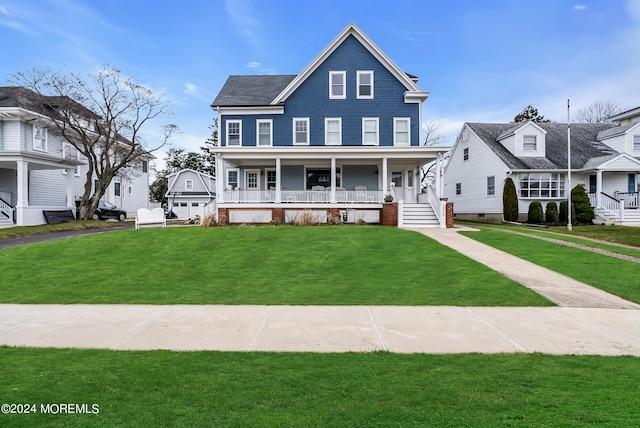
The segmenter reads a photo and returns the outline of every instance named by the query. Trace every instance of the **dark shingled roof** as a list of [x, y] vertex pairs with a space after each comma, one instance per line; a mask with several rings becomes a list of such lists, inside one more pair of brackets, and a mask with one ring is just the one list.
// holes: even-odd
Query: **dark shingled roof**
[[[508, 131], [520, 125], [512, 123], [466, 123], [497, 155], [509, 168], [516, 170], [534, 169], [539, 170], [567, 169], [567, 123], [535, 123], [547, 132], [545, 139], [545, 157], [518, 157], [513, 154], [498, 141], [498, 137], [503, 134], [508, 135]], [[579, 169], [588, 168], [592, 159], [599, 158], [603, 161], [618, 154], [615, 150], [604, 144], [596, 141], [599, 132], [606, 130], [616, 125], [601, 123], [580, 123], [571, 125], [571, 158], [572, 168]]]
[[81, 115], [87, 117], [97, 118], [97, 115], [80, 104], [67, 97], [59, 96], [47, 96], [39, 94], [29, 89], [18, 86], [5, 86], [0, 88], [0, 107], [18, 107], [52, 117], [52, 108], [61, 107], [71, 109]]
[[231, 75], [227, 80], [215, 99], [211, 107], [268, 106], [289, 84], [297, 75]]

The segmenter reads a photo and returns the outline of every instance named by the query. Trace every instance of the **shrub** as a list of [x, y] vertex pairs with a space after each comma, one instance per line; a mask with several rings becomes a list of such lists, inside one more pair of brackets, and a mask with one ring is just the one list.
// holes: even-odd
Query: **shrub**
[[573, 207], [575, 210], [575, 221], [585, 223], [591, 224], [595, 216], [594, 211], [590, 204], [589, 198], [583, 186], [581, 185], [576, 185], [572, 191], [572, 199]]
[[206, 214], [201, 222], [201, 226], [204, 227], [214, 227], [218, 225], [218, 223], [216, 219], [214, 214], [210, 213]]
[[558, 223], [559, 221], [559, 216], [557, 204], [553, 201], [547, 203], [546, 208], [545, 218], [547, 223]]
[[539, 224], [543, 223], [544, 219], [542, 205], [540, 201], [532, 201], [529, 206], [528, 213], [528, 223], [535, 224]]
[[304, 210], [298, 214], [295, 224], [301, 226], [311, 226], [316, 225], [318, 224], [317, 220], [314, 215], [310, 210]]
[[[563, 224], [567, 224], [568, 220], [568, 202], [567, 200], [563, 200], [560, 204], [559, 215], [559, 223]], [[575, 208], [572, 204], [572, 209], [571, 213], [572, 223], [575, 223], [576, 219], [575, 212]]]
[[518, 199], [516, 189], [513, 181], [511, 178], [507, 178], [504, 185], [503, 194], [503, 214], [504, 220], [509, 221], [517, 221], [519, 216], [518, 209]]
[[339, 225], [342, 223], [341, 220], [340, 215], [333, 213], [329, 213], [327, 216], [327, 223], [330, 225]]

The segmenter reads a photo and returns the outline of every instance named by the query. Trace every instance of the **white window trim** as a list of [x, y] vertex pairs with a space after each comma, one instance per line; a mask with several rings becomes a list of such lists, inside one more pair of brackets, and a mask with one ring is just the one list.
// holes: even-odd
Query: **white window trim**
[[[258, 169], [248, 169], [244, 171], [244, 189], [247, 190], [259, 190], [261, 189], [260, 176], [260, 170]], [[256, 183], [257, 187], [255, 188], [249, 188], [248, 185], [249, 184], [248, 175], [251, 173], [256, 173], [257, 177], [256, 179]]]
[[[293, 140], [292, 140], [294, 145], [310, 145], [310, 119], [307, 117], [295, 117], [293, 118], [292, 119], [292, 125], [293, 131], [292, 136]], [[306, 138], [307, 142], [301, 143], [296, 142], [296, 122], [298, 121], [305, 121], [307, 125], [306, 128]]]
[[461, 196], [462, 194], [462, 189], [461, 182], [457, 183], [455, 183], [455, 195], [457, 196]]
[[[357, 99], [374, 99], [374, 70], [358, 70], [357, 73], [357, 81], [356, 85]], [[366, 75], [370, 75], [371, 95], [360, 95], [360, 83], [361, 75]]]
[[[632, 138], [632, 151], [640, 151], [640, 134], [634, 134]], [[637, 144], [637, 148], [636, 146]]]
[[[273, 120], [271, 119], [257, 119], [256, 122], [256, 147], [268, 147], [273, 146]], [[260, 138], [260, 124], [264, 124], [262, 123], [268, 123], [269, 125], [269, 144], [267, 145], [263, 145], [259, 144]]]
[[[113, 187], [114, 193], [114, 197], [122, 197], [122, 182], [120, 181], [114, 181], [114, 189]], [[116, 194], [116, 189], [118, 189], [119, 190], [118, 194]]]
[[[470, 158], [470, 151], [468, 147], [463, 147], [463, 162], [468, 162]], [[465, 158], [466, 155], [466, 160]]]
[[[48, 130], [47, 128], [38, 126], [34, 124], [32, 124], [32, 147], [34, 151], [45, 152], [47, 152], [48, 138]], [[42, 142], [42, 148], [37, 148], [36, 143], [36, 129], [39, 129], [38, 128], [43, 130], [44, 138]]]
[[[495, 176], [488, 176], [486, 181], [487, 185], [486, 192], [487, 197], [495, 197], [496, 193], [496, 183]], [[493, 179], [493, 185], [490, 187], [490, 181], [488, 180]], [[490, 188], [491, 188], [492, 189], [492, 193], [490, 193]]]
[[[346, 71], [329, 71], [329, 99], [346, 99]], [[342, 75], [342, 95], [333, 95], [333, 75]]]
[[[411, 121], [409, 117], [398, 117], [394, 119], [393, 137], [394, 141], [393, 142], [394, 146], [411, 146]], [[403, 121], [407, 122], [407, 143], [399, 143], [396, 141], [397, 129], [397, 123], [401, 121]]]
[[[242, 120], [227, 120], [226, 123], [226, 127], [225, 142], [227, 146], [235, 147], [242, 146]], [[232, 124], [237, 124], [235, 123], [239, 124], [239, 139], [238, 144], [230, 145], [229, 142], [229, 125]]]
[[[523, 138], [522, 148], [523, 152], [534, 152], [538, 151], [538, 142], [537, 135], [524, 135]], [[527, 148], [527, 144], [526, 141], [529, 137], [534, 139], [533, 145], [534, 144], [533, 148]]]
[[229, 179], [229, 173], [232, 172], [236, 172], [237, 174], [237, 181], [235, 189], [239, 189], [240, 187], [240, 177], [239, 172], [241, 171], [237, 168], [230, 168], [226, 170], [226, 187], [229, 188], [230, 188]]
[[[77, 152], [77, 149], [72, 145], [68, 143], [63, 143], [62, 154], [62, 158], [66, 160], [66, 148], [69, 147], [73, 148], [76, 152], [76, 159], [74, 160], [78, 160]], [[76, 165], [74, 169], [74, 176], [79, 177], [80, 175], [80, 170], [79, 165]], [[62, 173], [63, 175], [67, 175], [67, 170], [63, 168]]]
[[[342, 145], [342, 118], [340, 117], [329, 117], [325, 118], [325, 145]], [[329, 143], [328, 132], [328, 122], [338, 121], [338, 142], [336, 143]]]
[[[267, 190], [271, 190], [269, 189], [268, 178], [269, 172], [276, 172], [276, 168], [265, 168], [264, 173], [264, 189]], [[274, 181], [274, 188], [275, 186], [275, 179]]]
[[193, 189], [193, 180], [191, 179], [186, 179], [185, 182], [185, 191], [192, 191]]
[[[362, 145], [369, 145], [367, 146], [373, 145], [378, 146], [379, 144], [379, 137], [380, 139], [379, 130], [379, 118], [375, 117], [363, 117], [362, 120]], [[375, 143], [369, 144], [365, 143], [365, 122], [369, 122], [367, 121], [375, 121], [376, 127], [376, 139]]]

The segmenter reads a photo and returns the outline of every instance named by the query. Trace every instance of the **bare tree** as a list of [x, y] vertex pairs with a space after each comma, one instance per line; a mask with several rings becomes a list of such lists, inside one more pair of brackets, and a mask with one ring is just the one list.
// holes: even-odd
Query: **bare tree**
[[[447, 143], [447, 137], [439, 134], [439, 130], [443, 127], [441, 123], [433, 118], [425, 123], [423, 129], [426, 134], [424, 144], [426, 146], [433, 146]], [[426, 189], [430, 183], [431, 183], [435, 180], [436, 170], [436, 162], [434, 161], [427, 164], [422, 167], [422, 174], [421, 185], [422, 189]], [[450, 152], [448, 152], [444, 155], [443, 160], [447, 160], [450, 156]]]
[[[54, 125], [62, 135], [86, 160], [88, 169], [80, 204], [80, 219], [91, 219], [101, 199], [112, 180], [120, 171], [125, 172], [135, 161], [163, 147], [177, 128], [174, 124], [165, 125], [159, 143], [148, 148], [143, 140], [141, 133], [151, 120], [168, 113], [168, 102], [152, 90], [137, 83], [117, 69], [105, 66], [86, 78], [74, 73], [53, 72], [49, 69], [34, 69], [12, 75], [15, 80], [10, 83], [24, 86], [40, 95], [45, 106], [44, 113], [51, 118]], [[94, 187], [94, 177], [97, 183]]]
[[610, 123], [609, 118], [621, 112], [621, 109], [616, 101], [610, 100], [599, 100], [587, 106], [578, 109], [578, 122], [583, 123]]

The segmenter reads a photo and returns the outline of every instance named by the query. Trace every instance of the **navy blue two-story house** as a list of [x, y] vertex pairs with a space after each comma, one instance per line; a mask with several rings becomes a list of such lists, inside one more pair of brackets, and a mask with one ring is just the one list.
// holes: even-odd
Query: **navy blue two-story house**
[[422, 103], [430, 94], [417, 87], [417, 78], [400, 69], [352, 22], [298, 75], [234, 75], [229, 77], [212, 104], [218, 115], [220, 145], [216, 148], [217, 160], [216, 194], [219, 218], [230, 223], [290, 222], [304, 210], [310, 210], [320, 223], [333, 215], [351, 222], [361, 219], [368, 223], [381, 223], [384, 200], [398, 204], [398, 225], [444, 226], [444, 215], [437, 183], [420, 196], [421, 166], [434, 160], [449, 148], [421, 146]]

